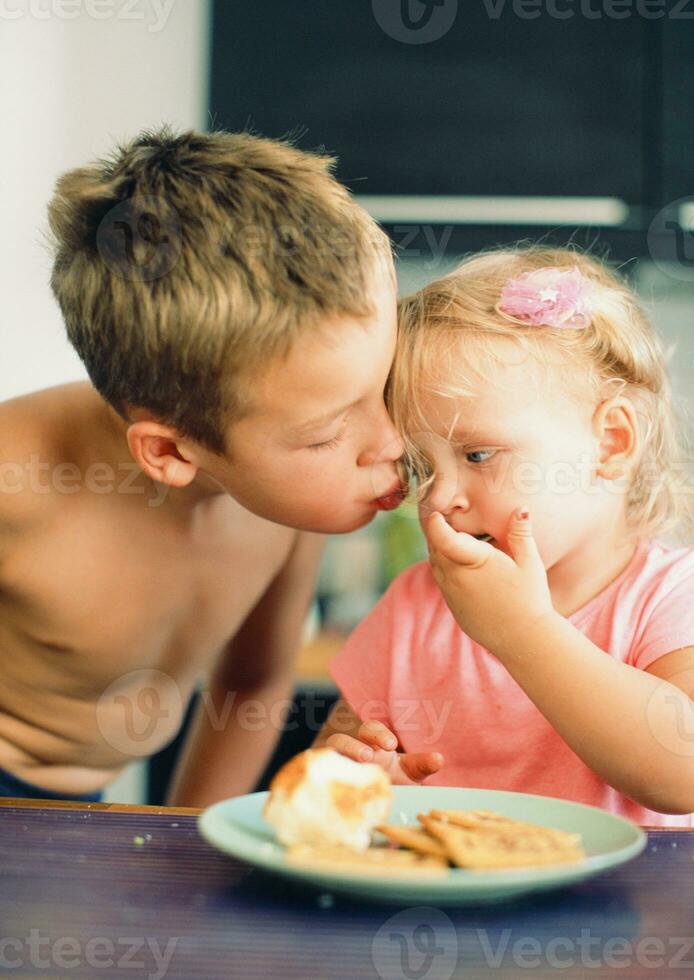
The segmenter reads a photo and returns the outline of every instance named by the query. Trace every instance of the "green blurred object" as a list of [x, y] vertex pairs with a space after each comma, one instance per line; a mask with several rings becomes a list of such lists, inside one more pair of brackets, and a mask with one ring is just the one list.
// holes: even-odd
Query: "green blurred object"
[[419, 522], [416, 505], [407, 499], [398, 509], [384, 513], [381, 522], [382, 558], [382, 583], [384, 591], [400, 573], [413, 564], [425, 558], [427, 554], [426, 544]]

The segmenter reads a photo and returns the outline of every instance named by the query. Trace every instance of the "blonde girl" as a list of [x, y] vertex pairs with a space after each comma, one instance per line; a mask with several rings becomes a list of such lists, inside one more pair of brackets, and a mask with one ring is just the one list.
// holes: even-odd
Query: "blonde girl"
[[576, 250], [526, 247], [481, 254], [401, 302], [399, 348], [392, 380], [392, 413], [408, 444], [408, 458], [419, 488], [419, 513], [429, 546], [429, 559], [400, 575], [334, 661], [333, 674], [343, 697], [318, 739], [352, 758], [381, 763], [396, 783], [418, 782], [523, 791], [587, 802], [650, 825], [694, 826], [694, 547], [664, 542], [664, 534], [688, 528], [691, 499], [661, 345], [629, 286], [601, 262]]

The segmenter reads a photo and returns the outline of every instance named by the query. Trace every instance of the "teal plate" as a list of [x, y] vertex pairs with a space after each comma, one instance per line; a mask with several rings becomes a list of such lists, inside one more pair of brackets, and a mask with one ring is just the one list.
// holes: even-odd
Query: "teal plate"
[[560, 799], [512, 792], [461, 788], [414, 786], [394, 788], [394, 799], [389, 822], [418, 825], [417, 814], [433, 809], [487, 809], [518, 819], [561, 830], [580, 833], [587, 856], [583, 861], [564, 865], [483, 872], [453, 869], [439, 879], [412, 875], [389, 878], [367, 874], [334, 872], [296, 867], [285, 862], [285, 848], [277, 843], [273, 829], [261, 815], [268, 793], [259, 793], [222, 801], [209, 808], [200, 816], [198, 826], [203, 837], [217, 848], [264, 870], [329, 891], [344, 893], [366, 900], [403, 904], [467, 905], [513, 898], [527, 893], [552, 889], [584, 880], [625, 862], [641, 853], [648, 841], [643, 830], [628, 820], [594, 807]]

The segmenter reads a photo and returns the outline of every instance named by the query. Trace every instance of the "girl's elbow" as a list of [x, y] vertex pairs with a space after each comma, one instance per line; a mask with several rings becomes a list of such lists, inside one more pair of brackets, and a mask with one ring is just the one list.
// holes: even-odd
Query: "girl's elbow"
[[660, 794], [653, 796], [641, 801], [641, 805], [655, 812], [670, 815], [688, 815], [694, 813], [694, 788], [687, 793], [677, 792], [666, 794]]
[[690, 796], [683, 802], [679, 802], [676, 804], [676, 808], [669, 809], [668, 811], [663, 811], [675, 815], [687, 815], [694, 814], [694, 796]]

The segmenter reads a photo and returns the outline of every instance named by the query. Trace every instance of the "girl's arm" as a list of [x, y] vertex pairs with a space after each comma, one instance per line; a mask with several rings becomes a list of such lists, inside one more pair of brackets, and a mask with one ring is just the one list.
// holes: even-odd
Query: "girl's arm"
[[[536, 622], [534, 628], [514, 637], [513, 642], [492, 651], [503, 663], [509, 673], [575, 753], [608, 784], [646, 808], [663, 813], [687, 814], [694, 811], [694, 731], [687, 739], [680, 720], [694, 716], [694, 703], [681, 688], [650, 673], [614, 660], [558, 613], [554, 612]], [[694, 650], [681, 652], [688, 654], [694, 667]]]
[[444, 764], [443, 756], [438, 752], [415, 753], [405, 753], [398, 751], [398, 739], [383, 723], [376, 720], [362, 722], [347, 700], [340, 699], [333, 708], [325, 724], [313, 744], [313, 748], [328, 747], [358, 762], [373, 762], [381, 766], [388, 774], [394, 785], [409, 785], [419, 783], [439, 770]]
[[512, 516], [508, 535], [511, 557], [468, 535], [454, 532], [438, 514], [423, 524], [429, 545], [432, 572], [454, 617], [465, 633], [496, 656], [544, 716], [584, 763], [610, 785], [646, 808], [665, 813], [684, 814], [694, 812], [694, 731], [690, 719], [694, 719], [694, 651], [690, 649], [666, 654], [647, 671], [614, 660], [553, 609], [545, 571], [533, 538], [527, 511]]

